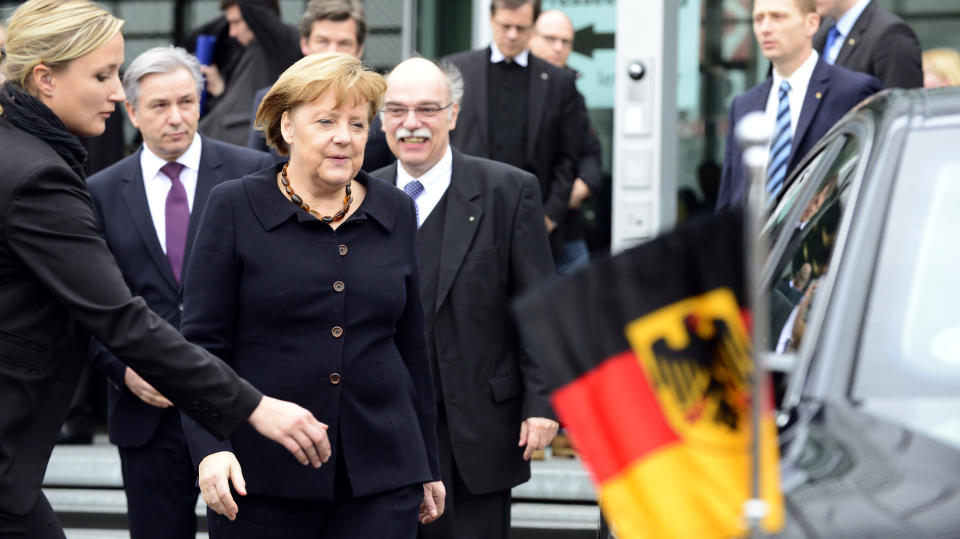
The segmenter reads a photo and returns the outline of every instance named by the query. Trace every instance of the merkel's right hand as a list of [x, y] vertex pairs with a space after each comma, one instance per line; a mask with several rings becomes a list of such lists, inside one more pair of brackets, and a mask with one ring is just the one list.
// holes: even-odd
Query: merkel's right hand
[[247, 420], [262, 435], [283, 445], [303, 465], [311, 464], [316, 468], [327, 462], [332, 452], [326, 431], [329, 426], [320, 422], [307, 410], [293, 403], [264, 396], [259, 404]]
[[230, 481], [239, 495], [246, 495], [245, 484], [239, 463], [234, 454], [228, 451], [222, 451], [208, 455], [200, 462], [198, 470], [200, 490], [204, 500], [209, 507], [217, 513], [225, 516], [232, 521], [236, 518], [238, 508], [230, 491]]

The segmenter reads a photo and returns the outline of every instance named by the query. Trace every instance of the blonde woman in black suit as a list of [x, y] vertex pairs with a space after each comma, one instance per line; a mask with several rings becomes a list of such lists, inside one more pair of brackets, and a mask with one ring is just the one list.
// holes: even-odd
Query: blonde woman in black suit
[[61, 538], [64, 534], [40, 487], [50, 453], [71, 398], [90, 343], [91, 334], [194, 419], [220, 438], [228, 436], [247, 419], [261, 433], [283, 444], [303, 462], [319, 466], [330, 453], [323, 426], [304, 408], [264, 396], [214, 356], [186, 342], [175, 329], [147, 308], [141, 297], [133, 298], [100, 234], [89, 193], [84, 182], [86, 152], [77, 137], [102, 134], [106, 120], [125, 96], [117, 73], [123, 61], [122, 21], [88, 0], [30, 0], [20, 5], [9, 18], [4, 53], [8, 79], [0, 89], [0, 361], [0, 537]]

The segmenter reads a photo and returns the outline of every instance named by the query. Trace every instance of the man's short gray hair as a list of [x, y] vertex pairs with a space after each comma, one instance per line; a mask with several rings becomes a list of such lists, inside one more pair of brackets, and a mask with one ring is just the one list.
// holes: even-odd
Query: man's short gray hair
[[464, 94], [464, 80], [460, 71], [457, 66], [450, 62], [445, 60], [435, 63], [443, 74], [446, 81], [451, 101], [460, 105]]
[[159, 73], [170, 73], [182, 68], [187, 70], [194, 79], [198, 98], [202, 95], [204, 81], [199, 62], [196, 57], [180, 47], [165, 46], [149, 49], [134, 59], [126, 70], [122, 80], [127, 102], [136, 107], [139, 99], [140, 81], [148, 75]]

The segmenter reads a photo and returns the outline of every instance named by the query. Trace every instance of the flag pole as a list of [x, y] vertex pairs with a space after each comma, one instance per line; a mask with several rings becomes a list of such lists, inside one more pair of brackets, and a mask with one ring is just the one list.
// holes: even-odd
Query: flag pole
[[751, 421], [752, 437], [751, 496], [744, 505], [744, 514], [752, 537], [760, 537], [762, 533], [760, 523], [770, 511], [761, 494], [760, 462], [761, 458], [761, 423], [764, 376], [764, 371], [761, 361], [761, 351], [765, 343], [764, 334], [769, 331], [769, 310], [767, 298], [761, 289], [761, 271], [769, 248], [761, 237], [763, 213], [767, 203], [765, 172], [771, 128], [770, 123], [762, 112], [754, 112], [745, 116], [736, 126], [736, 138], [743, 151], [743, 160], [749, 171], [747, 198], [744, 210], [744, 241], [746, 277], [745, 281], [752, 321], [752, 344], [751, 351], [753, 366], [752, 376]]

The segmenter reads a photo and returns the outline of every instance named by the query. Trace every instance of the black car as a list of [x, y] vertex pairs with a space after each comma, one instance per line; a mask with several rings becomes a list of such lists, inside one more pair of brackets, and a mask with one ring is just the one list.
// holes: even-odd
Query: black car
[[766, 361], [786, 371], [780, 405], [782, 476], [787, 514], [785, 537], [892, 537], [901, 538], [960, 537], [960, 89], [885, 91], [853, 111], [824, 138], [797, 169], [763, 228], [772, 248], [762, 274], [772, 310]]

